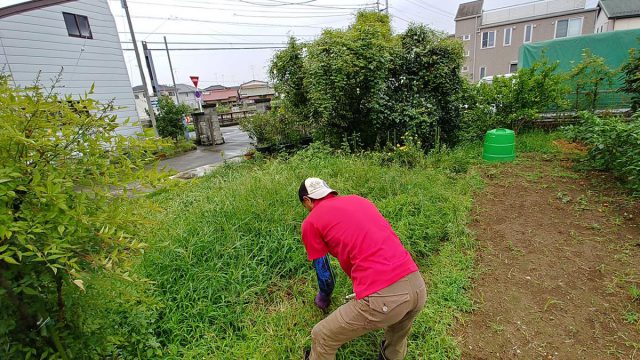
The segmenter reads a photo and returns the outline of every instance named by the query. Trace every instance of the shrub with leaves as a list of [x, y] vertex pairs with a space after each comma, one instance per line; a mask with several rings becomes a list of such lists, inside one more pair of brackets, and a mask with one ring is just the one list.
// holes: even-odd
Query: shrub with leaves
[[323, 140], [338, 149], [345, 143], [354, 144], [369, 149], [398, 143], [403, 135], [408, 134], [419, 138], [424, 149], [432, 148], [439, 142], [454, 143], [460, 114], [459, 97], [462, 81], [459, 72], [463, 59], [461, 42], [438, 32], [419, 25], [411, 25], [403, 34], [393, 34], [388, 15], [372, 12], [360, 12], [351, 26], [343, 30], [325, 30], [319, 38], [308, 43], [299, 43], [292, 39], [287, 48], [277, 53], [271, 64], [270, 73], [278, 93], [283, 96], [278, 116], [288, 115], [299, 125], [309, 129], [315, 139]]
[[459, 135], [462, 140], [478, 140], [482, 138], [487, 130], [494, 128], [509, 128], [517, 131], [527, 126], [544, 112], [552, 108], [562, 108], [566, 106], [566, 96], [568, 89], [564, 82], [566, 76], [557, 72], [558, 63], [551, 64], [544, 58], [529, 68], [521, 68], [512, 77], [495, 76], [492, 83], [469, 84], [465, 87], [464, 96], [466, 108], [462, 117], [462, 122]]
[[297, 122], [297, 118], [288, 113], [277, 110], [273, 110], [268, 112], [256, 114], [252, 116], [240, 119], [240, 127], [249, 134], [257, 146], [261, 147], [272, 146], [297, 145], [305, 135], [305, 129]]
[[630, 52], [629, 60], [621, 67], [622, 72], [621, 75], [624, 84], [620, 90], [629, 94], [632, 96], [632, 103], [631, 105], [632, 111], [636, 111], [640, 110], [640, 50], [633, 48]]
[[158, 101], [158, 106], [159, 110], [156, 119], [157, 129], [160, 136], [176, 140], [180, 137], [184, 137], [185, 126], [183, 122], [183, 117], [191, 112], [193, 110], [185, 103], [177, 105], [169, 96], [161, 96]]
[[569, 74], [570, 80], [572, 86], [574, 101], [573, 105], [575, 110], [596, 110], [598, 99], [601, 91], [612, 87], [615, 74], [615, 71], [608, 67], [603, 57], [593, 55], [589, 49], [585, 49], [582, 55], [582, 61], [575, 66]]
[[589, 150], [586, 160], [588, 165], [593, 168], [612, 172], [636, 193], [640, 194], [640, 113], [636, 113], [633, 120], [628, 121], [615, 117], [599, 117], [591, 113], [583, 112], [580, 115], [580, 124], [565, 128], [565, 136], [571, 140], [581, 142], [589, 146]]
[[[93, 285], [88, 279], [90, 273], [108, 271], [126, 275], [130, 257], [142, 251], [144, 245], [133, 236], [131, 225], [136, 223], [136, 209], [124, 210], [129, 188], [134, 183], [144, 186], [151, 186], [157, 178], [146, 171], [144, 165], [151, 156], [153, 145], [139, 139], [118, 135], [115, 130], [119, 125], [113, 111], [114, 105], [98, 103], [90, 97], [93, 90], [79, 98], [57, 95], [54, 88], [44, 90], [37, 86], [26, 88], [13, 88], [3, 76], [0, 80], [0, 163], [0, 305], [0, 358], [86, 358], [93, 351], [86, 347], [77, 307], [67, 302], [68, 298], [91, 289]], [[93, 340], [109, 344], [109, 339]]]

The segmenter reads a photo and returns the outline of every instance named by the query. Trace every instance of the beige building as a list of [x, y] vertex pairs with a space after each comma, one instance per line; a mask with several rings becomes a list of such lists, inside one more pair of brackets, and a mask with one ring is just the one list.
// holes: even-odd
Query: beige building
[[479, 0], [461, 4], [456, 15], [455, 36], [463, 41], [465, 61], [461, 72], [468, 76], [470, 80], [476, 82], [485, 77], [512, 73], [517, 70], [518, 53], [521, 44], [594, 33], [597, 12], [597, 8], [585, 9], [586, 0], [553, 0], [539, 1], [490, 10], [483, 10], [483, 0]]
[[636, 29], [640, 28], [640, 0], [599, 0], [595, 32], [599, 33], [604, 32], [622, 30]]

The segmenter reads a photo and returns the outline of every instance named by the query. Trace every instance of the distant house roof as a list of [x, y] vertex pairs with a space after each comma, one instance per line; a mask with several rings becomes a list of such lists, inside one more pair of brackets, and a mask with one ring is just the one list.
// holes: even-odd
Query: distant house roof
[[206, 102], [214, 102], [219, 101], [230, 100], [238, 97], [237, 89], [222, 89], [218, 90], [214, 90], [203, 93], [203, 100]]
[[178, 93], [182, 93], [195, 92], [196, 90], [197, 89], [193, 86], [186, 84], [176, 84], [176, 87], [178, 91]]
[[204, 87], [204, 91], [221, 90], [228, 88], [222, 85], [216, 84], [218, 85], [212, 85], [205, 88]]
[[[157, 90], [159, 91], [163, 91], [170, 92], [174, 91], [174, 87], [172, 86], [165, 85], [159, 84]], [[132, 87], [133, 92], [135, 93], [139, 92], [143, 92], [143, 87], [142, 85], [139, 85]], [[178, 86], [183, 84], [181, 84], [177, 85], [176, 86], [176, 87], [181, 88]], [[151, 91], [151, 88], [149, 88], [149, 91]]]
[[240, 85], [240, 89], [249, 88], [264, 87], [268, 87], [269, 85], [267, 82], [258, 80], [252, 80], [248, 82], [246, 82]]
[[76, 0], [32, 0], [30, 1], [25, 1], [12, 5], [0, 8], [0, 18], [2, 18], [10, 16], [15, 15], [29, 11], [60, 4], [68, 2], [75, 1]]
[[465, 18], [482, 14], [483, 4], [484, 0], [470, 1], [472, 2], [463, 3], [459, 5], [457, 13], [455, 19]]
[[636, 0], [599, 0], [599, 7], [604, 11], [608, 18], [640, 17], [640, 1]]

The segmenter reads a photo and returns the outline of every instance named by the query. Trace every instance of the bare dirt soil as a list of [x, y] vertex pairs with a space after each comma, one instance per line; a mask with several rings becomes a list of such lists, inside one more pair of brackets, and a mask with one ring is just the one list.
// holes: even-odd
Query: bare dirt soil
[[479, 270], [472, 292], [477, 309], [459, 322], [457, 336], [465, 359], [640, 359], [640, 325], [634, 315], [640, 314], [640, 301], [634, 301], [629, 289], [634, 285], [640, 288], [640, 205], [614, 185], [615, 181], [605, 174], [575, 172], [570, 158], [561, 156], [528, 156], [515, 163], [492, 166], [483, 172], [488, 185], [476, 198], [474, 217], [471, 227], [479, 242], [477, 262]]

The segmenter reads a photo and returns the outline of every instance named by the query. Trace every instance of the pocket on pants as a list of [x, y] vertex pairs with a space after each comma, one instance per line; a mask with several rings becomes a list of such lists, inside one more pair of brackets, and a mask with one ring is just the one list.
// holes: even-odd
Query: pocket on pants
[[373, 294], [367, 297], [369, 307], [376, 312], [382, 314], [388, 314], [390, 313], [399, 306], [409, 302], [410, 298], [409, 293], [401, 293], [399, 294], [393, 294], [387, 295], [377, 294]]

